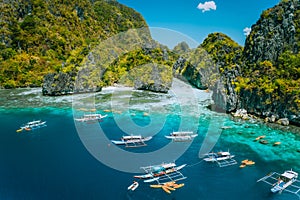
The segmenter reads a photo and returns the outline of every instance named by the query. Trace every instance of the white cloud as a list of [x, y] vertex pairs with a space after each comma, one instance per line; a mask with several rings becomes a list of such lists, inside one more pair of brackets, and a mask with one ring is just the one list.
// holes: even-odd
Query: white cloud
[[251, 28], [247, 27], [246, 26], [243, 30], [245, 36], [248, 36], [250, 34], [251, 30]]
[[201, 10], [203, 11], [201, 12], [204, 12], [212, 10], [216, 10], [216, 5], [214, 1], [209, 1], [205, 2], [204, 4], [202, 3], [198, 3], [200, 4], [196, 7]]

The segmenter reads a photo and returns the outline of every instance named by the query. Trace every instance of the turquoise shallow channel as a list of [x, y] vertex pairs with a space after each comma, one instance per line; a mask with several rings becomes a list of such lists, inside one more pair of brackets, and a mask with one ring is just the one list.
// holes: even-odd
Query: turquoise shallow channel
[[[197, 111], [187, 102], [179, 102], [178, 94], [171, 93], [165, 94], [160, 94], [144, 91], [136, 91], [129, 88], [107, 88], [96, 94], [86, 94], [57, 97], [45, 97], [41, 95], [41, 88], [31, 89], [0, 90], [0, 97], [0, 199], [8, 200], [31, 199], [125, 199], [147, 199], [236, 200], [242, 199], [249, 200], [300, 200], [298, 196], [285, 192], [274, 194], [270, 192], [270, 186], [256, 181], [270, 172], [275, 171], [281, 173], [285, 170], [292, 169], [300, 174], [300, 152], [300, 135], [299, 128], [291, 127], [270, 126], [259, 121], [245, 121], [234, 119], [228, 114], [211, 112], [206, 107], [210, 102], [210, 93], [193, 89], [193, 95], [197, 101]], [[136, 166], [137, 172], [126, 172], [118, 170], [119, 166], [110, 167], [100, 161], [90, 152], [98, 149], [99, 145], [103, 145], [102, 151], [96, 153], [103, 158], [111, 149], [116, 148], [122, 151], [146, 156], [163, 148], [172, 142], [163, 137], [171, 132], [184, 129], [197, 132], [198, 136], [189, 145], [183, 142], [175, 145], [186, 145], [186, 151], [174, 161], [177, 165], [188, 164], [181, 171], [187, 178], [177, 182], [186, 184], [169, 194], [160, 189], [150, 188], [149, 184], [139, 181], [139, 187], [134, 191], [128, 191], [127, 187], [134, 181], [133, 175], [142, 174], [139, 170], [140, 166]], [[88, 149], [82, 140], [95, 141], [94, 134], [100, 127], [108, 140], [115, 140], [128, 133], [123, 127], [130, 126], [125, 119], [130, 119], [136, 124], [135, 128], [129, 127], [132, 132], [142, 134], [152, 134], [153, 139], [149, 141], [145, 147], [133, 148], [118, 147], [109, 142], [96, 144]], [[216, 164], [204, 162], [199, 150], [211, 146], [212, 151], [228, 150], [235, 155], [236, 165], [221, 168]], [[97, 112], [108, 116], [100, 122], [95, 124], [79, 124], [73, 119], [88, 112], [90, 108], [95, 108]], [[15, 132], [24, 123], [38, 119], [47, 121], [47, 127], [30, 131]], [[243, 159], [249, 159], [254, 161], [255, 165], [242, 168], [238, 167]], [[169, 153], [166, 162], [172, 162], [173, 153], [182, 148], [172, 148], [173, 152]], [[254, 139], [263, 135], [269, 144], [262, 144]], [[148, 164], [160, 164], [160, 161], [150, 158]], [[272, 146], [276, 142], [280, 142], [279, 146]], [[120, 159], [112, 156], [108, 159]], [[130, 163], [134, 166], [138, 161]], [[79, 133], [80, 129], [87, 132]], [[150, 131], [148, 127], [154, 126]], [[143, 129], [143, 133], [138, 132]]]

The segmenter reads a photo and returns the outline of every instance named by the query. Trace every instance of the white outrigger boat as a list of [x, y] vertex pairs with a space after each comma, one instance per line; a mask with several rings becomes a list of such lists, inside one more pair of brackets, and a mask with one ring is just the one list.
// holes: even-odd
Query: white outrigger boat
[[235, 157], [235, 155], [231, 155], [229, 151], [225, 152], [221, 151], [216, 153], [212, 152], [205, 155], [208, 157], [204, 158], [204, 161], [210, 162], [214, 162], [224, 160], [230, 159], [234, 157]]
[[236, 156], [231, 154], [230, 153], [229, 151], [223, 152], [225, 151], [220, 151], [216, 153], [212, 152], [204, 155], [206, 156], [203, 160], [207, 162], [217, 162], [219, 166], [220, 167], [224, 167], [237, 164], [236, 160], [232, 159]]
[[23, 126], [19, 127], [21, 128], [17, 130], [17, 132], [21, 132], [23, 130], [29, 131], [40, 128], [48, 126], [46, 125], [46, 121], [36, 120], [35, 121], [31, 121], [27, 123]]
[[174, 132], [170, 133], [170, 135], [164, 136], [168, 139], [172, 139], [174, 141], [189, 141], [196, 137], [197, 136], [199, 135], [197, 134], [195, 134], [191, 131], [182, 131], [176, 132], [172, 131]]
[[104, 118], [108, 116], [106, 115], [104, 115], [104, 116], [100, 114], [84, 114], [83, 117], [79, 118], [75, 118], [76, 121], [83, 122], [92, 122], [99, 121]]
[[158, 165], [149, 166], [145, 167], [142, 167], [146, 174], [140, 175], [135, 175], [134, 178], [145, 179], [144, 182], [148, 183], [152, 182], [157, 181], [158, 184], [162, 184], [167, 182], [174, 181], [182, 180], [186, 178], [186, 177], [179, 171], [187, 165], [185, 164], [178, 166], [173, 162], [169, 163], [165, 163]]
[[113, 143], [117, 145], [126, 145], [126, 147], [135, 147], [146, 146], [145, 142], [151, 140], [152, 138], [151, 136], [147, 137], [144, 137], [140, 135], [131, 135], [129, 136], [124, 136], [120, 139], [122, 140], [116, 141], [118, 140], [112, 140], [112, 144]]
[[[300, 197], [299, 195], [300, 191], [300, 182], [298, 179], [297, 181], [298, 175], [298, 173], [291, 170], [288, 170], [281, 174], [280, 174], [276, 172], [273, 172], [266, 176], [262, 178], [257, 181], [258, 182], [262, 181], [272, 186], [271, 191], [271, 192], [275, 193], [285, 191], [295, 194]], [[290, 187], [289, 188], [289, 189], [286, 188]]]

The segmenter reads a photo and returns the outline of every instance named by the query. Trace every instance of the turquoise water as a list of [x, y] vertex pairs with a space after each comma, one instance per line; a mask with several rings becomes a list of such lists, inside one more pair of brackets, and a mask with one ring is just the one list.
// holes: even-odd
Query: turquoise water
[[[281, 194], [270, 194], [270, 186], [255, 181], [272, 171], [282, 172], [288, 168], [300, 172], [299, 154], [296, 150], [300, 148], [300, 139], [298, 129], [271, 127], [256, 121], [239, 121], [232, 119], [229, 115], [211, 112], [205, 108], [207, 94], [197, 93], [199, 100], [199, 116], [192, 112], [182, 114], [185, 106], [190, 105], [178, 105], [172, 95], [159, 94], [137, 91], [131, 93], [126, 90], [120, 90], [114, 97], [115, 103], [111, 104], [111, 93], [109, 89], [99, 93], [95, 96], [83, 95], [82, 105], [72, 105], [73, 97], [41, 97], [39, 89], [22, 89], [18, 90], [6, 90], [0, 91], [0, 125], [2, 129], [0, 135], [0, 199], [193, 199], [214, 199], [218, 200], [253, 199], [288, 200], [299, 199], [299, 197], [285, 192]], [[188, 178], [179, 182], [186, 185], [169, 194], [160, 189], [150, 188], [148, 184], [140, 182], [140, 186], [133, 192], [127, 191], [127, 187], [133, 182], [133, 175], [140, 173], [131, 173], [117, 170], [118, 166], [108, 166], [99, 161], [83, 143], [81, 130], [97, 131], [99, 125], [108, 139], [117, 139], [126, 133], [117, 125], [116, 121], [125, 122], [125, 118], [129, 118], [142, 129], [152, 124], [163, 127], [158, 128], [146, 147], [129, 149], [122, 147], [116, 147], [124, 151], [139, 154], [155, 152], [171, 143], [163, 136], [183, 127], [187, 129], [193, 129], [195, 124], [198, 135], [190, 145], [182, 143], [176, 145], [187, 145], [187, 150], [176, 161], [177, 165], [188, 164], [181, 172]], [[221, 168], [214, 164], [204, 163], [198, 151], [207, 143], [214, 143], [218, 137], [212, 151], [228, 150], [236, 156], [237, 165]], [[80, 107], [89, 108], [91, 97], [94, 101], [94, 106], [99, 113], [109, 115], [99, 123], [79, 125], [74, 122], [74, 118], [85, 112], [76, 109]], [[15, 132], [22, 124], [35, 119], [41, 119], [47, 121], [47, 127], [30, 132]], [[257, 163], [253, 166], [240, 169], [238, 164], [245, 159], [251, 159]], [[254, 139], [263, 134], [270, 144], [264, 145], [259, 143]], [[105, 156], [105, 151], [109, 152], [112, 148], [111, 144], [105, 143], [103, 152], [99, 151], [99, 156]], [[87, 131], [83, 139], [97, 141], [91, 133]], [[130, 97], [129, 107], [125, 106], [124, 101], [125, 97]], [[179, 125], [184, 116], [189, 120], [183, 125]], [[278, 141], [282, 143], [278, 146], [271, 145]], [[112, 161], [118, 157], [110, 157]], [[222, 129], [223, 125], [230, 128]], [[100, 143], [93, 149], [97, 150]], [[179, 146], [176, 150], [182, 150]]]

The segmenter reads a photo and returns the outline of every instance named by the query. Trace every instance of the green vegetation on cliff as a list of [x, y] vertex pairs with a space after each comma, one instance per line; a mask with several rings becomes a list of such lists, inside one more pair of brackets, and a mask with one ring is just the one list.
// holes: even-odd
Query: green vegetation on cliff
[[145, 27], [146, 23], [141, 15], [133, 10], [114, 1], [96, 0], [92, 1], [86, 0], [62, 1], [54, 0], [49, 1], [35, 0], [12, 0], [1, 3], [0, 11], [1, 19], [0, 23], [1, 25], [0, 34], [1, 38], [0, 45], [0, 87], [8, 88], [30, 86], [41, 86], [44, 75], [50, 72], [69, 72], [76, 71], [77, 67], [95, 44], [117, 33], [133, 28]]
[[[252, 30], [245, 43], [245, 49], [243, 53], [243, 60], [245, 64], [242, 70], [242, 76], [236, 84], [236, 89], [240, 94], [242, 106], [255, 113], [276, 113], [282, 117], [291, 116], [298, 116], [300, 108], [300, 20], [300, 4], [299, 0], [284, 0], [277, 5], [263, 12], [256, 24], [252, 26]], [[256, 98], [260, 100], [256, 103], [249, 103], [250, 100], [254, 102]]]
[[213, 97], [217, 109], [225, 110], [229, 112], [236, 110], [238, 105], [238, 100], [236, 92], [232, 89], [235, 87], [234, 83], [236, 82], [241, 70], [242, 60], [241, 60], [243, 48], [240, 46], [229, 37], [221, 33], [213, 33], [208, 36], [200, 46], [211, 56], [213, 65], [214, 67], [211, 66], [210, 68], [215, 70], [213, 76], [208, 77], [209, 87], [213, 92]]
[[243, 48], [234, 41], [229, 37], [226, 35], [222, 33], [213, 33], [208, 35], [208, 36], [201, 45], [201, 46], [212, 58], [214, 63], [219, 67], [220, 73], [224, 72], [225, 69], [230, 69], [237, 64], [241, 65], [241, 59]]
[[[274, 114], [280, 117], [298, 118], [300, 124], [300, 4], [299, 0], [282, 0], [278, 5], [263, 12], [259, 20], [251, 28], [251, 33], [247, 38], [244, 48], [222, 33], [211, 33], [197, 49], [189, 49], [188, 45], [183, 42], [177, 45], [172, 52], [152, 40], [148, 30], [126, 32], [128, 29], [146, 27], [146, 23], [140, 14], [114, 1], [96, 0], [54, 1], [28, 0], [14, 0], [1, 3], [0, 12], [1, 21], [0, 38], [0, 87], [10, 88], [28, 86], [41, 86], [44, 76], [46, 80], [44, 94], [53, 95], [67, 94], [77, 87], [78, 91], [97, 91], [103, 86], [119, 83], [130, 85], [140, 89], [145, 89], [164, 92], [168, 91], [173, 76], [184, 79], [200, 89], [211, 88], [214, 92], [214, 101], [228, 111], [233, 111], [239, 108], [244, 108], [252, 113], [263, 116]], [[97, 89], [89, 90], [91, 86]], [[67, 85], [61, 84], [68, 81]], [[102, 45], [100, 41], [106, 41]], [[125, 34], [116, 34], [121, 32]]]
[[[224, 72], [230, 70], [236, 66], [241, 64], [241, 57], [243, 48], [226, 35], [221, 33], [212, 33], [203, 41], [204, 42], [195, 49], [186, 50], [186, 46], [187, 45], [181, 44], [174, 48], [175, 51], [182, 52], [181, 57], [186, 61], [181, 67], [177, 66], [175, 68], [177, 74], [181, 75], [196, 87], [201, 89], [212, 88], [217, 80], [221, 77]], [[184, 52], [180, 49], [185, 49]]]
[[[188, 81], [199, 88], [206, 86], [213, 90], [213, 99], [216, 105], [223, 110], [230, 112], [243, 108], [256, 115], [268, 117], [274, 115], [277, 119], [286, 117], [296, 124], [300, 124], [300, 50], [300, 4], [299, 0], [284, 0], [277, 5], [263, 12], [259, 20], [252, 27], [251, 34], [247, 37], [244, 49], [227, 36], [221, 33], [211, 33], [198, 48], [189, 52], [176, 62], [176, 72], [185, 76]], [[180, 50], [182, 45], [178, 45], [177, 49]]]
[[168, 74], [162, 75], [154, 81], [162, 80], [164, 83], [164, 79], [169, 82], [172, 77], [172, 67], [174, 62], [176, 58], [176, 54], [169, 51], [167, 47], [161, 46], [157, 44], [152, 48], [147, 50], [140, 48], [129, 52], [121, 56], [116, 60], [112, 63], [109, 66], [106, 70], [103, 76], [103, 81], [105, 86], [110, 85], [117, 83], [121, 80], [123, 84], [130, 86], [134, 86], [135, 80], [141, 79], [145, 79], [146, 75], [151, 73], [147, 67], [143, 70], [143, 66], [146, 66], [152, 63], [158, 66], [165, 66], [164, 72]]

